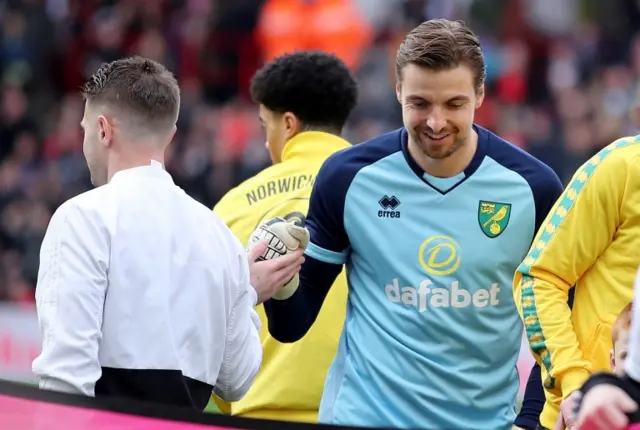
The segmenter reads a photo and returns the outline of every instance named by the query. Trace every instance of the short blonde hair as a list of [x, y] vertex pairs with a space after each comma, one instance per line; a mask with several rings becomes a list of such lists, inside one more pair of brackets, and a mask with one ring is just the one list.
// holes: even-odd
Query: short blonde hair
[[613, 325], [612, 330], [612, 339], [614, 346], [621, 332], [629, 330], [631, 325], [631, 319], [633, 303], [631, 302], [621, 311]]

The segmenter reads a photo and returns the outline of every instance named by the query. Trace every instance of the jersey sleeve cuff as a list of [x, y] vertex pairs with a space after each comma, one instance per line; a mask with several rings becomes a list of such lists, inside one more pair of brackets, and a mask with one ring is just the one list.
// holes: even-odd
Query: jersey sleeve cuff
[[330, 264], [341, 265], [345, 264], [347, 257], [347, 251], [338, 252], [327, 250], [316, 245], [310, 242], [305, 251], [305, 255], [306, 255], [319, 261]]
[[580, 389], [585, 382], [589, 379], [590, 373], [585, 369], [577, 369], [565, 374], [562, 378], [561, 382], [562, 398], [565, 399], [573, 392]]
[[514, 422], [514, 425], [524, 430], [535, 430], [538, 425], [538, 421], [537, 418], [529, 416], [519, 415]]

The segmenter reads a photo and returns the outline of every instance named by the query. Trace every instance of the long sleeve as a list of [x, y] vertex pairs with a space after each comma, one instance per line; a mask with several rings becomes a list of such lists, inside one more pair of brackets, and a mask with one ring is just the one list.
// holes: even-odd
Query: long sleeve
[[99, 226], [98, 220], [68, 202], [59, 208], [52, 218], [43, 241], [40, 256], [40, 265], [36, 290], [36, 302], [39, 325], [43, 342], [41, 353], [33, 363], [33, 371], [40, 380], [40, 388], [94, 396], [95, 385], [101, 374], [98, 351], [102, 333], [102, 321], [105, 298], [108, 284], [107, 277], [109, 254], [107, 233]]
[[[539, 364], [535, 363], [531, 370], [522, 402], [522, 405], [514, 424], [520, 428], [533, 430], [538, 426], [539, 418], [544, 406], [545, 398], [541, 375], [541, 370]], [[546, 175], [542, 175], [535, 177], [536, 181], [532, 180], [529, 181], [534, 194], [535, 206], [535, 232], [538, 233], [546, 218], [563, 191], [563, 187], [558, 177], [553, 172]]]
[[281, 301], [271, 299], [264, 303], [270, 334], [279, 342], [294, 342], [302, 338], [312, 326], [332, 285], [340, 273], [350, 251], [350, 242], [344, 226], [343, 218], [346, 196], [354, 173], [347, 169], [343, 169], [344, 165], [334, 155], [325, 162], [316, 178], [309, 202], [309, 209], [305, 224], [310, 233], [310, 242], [305, 252], [305, 262], [300, 273], [300, 287], [289, 299]]
[[540, 228], [528, 254], [515, 273], [514, 282], [514, 297], [519, 313], [523, 319], [530, 348], [541, 367], [544, 387], [552, 393], [565, 397], [580, 387], [590, 374], [590, 364], [583, 357], [571, 319], [571, 311], [568, 303], [569, 291], [610, 245], [621, 220], [620, 208], [625, 190], [627, 168], [623, 159], [606, 151], [602, 154], [595, 156], [578, 171]]
[[240, 400], [249, 390], [259, 371], [262, 360], [262, 347], [259, 335], [261, 326], [260, 319], [254, 309], [257, 301], [257, 295], [250, 283], [250, 276], [247, 258], [241, 250], [241, 273], [239, 285], [239, 294], [232, 308], [228, 324], [227, 336], [223, 361], [214, 389], [215, 394], [223, 400], [229, 402]]
[[331, 287], [342, 270], [342, 266], [327, 263], [317, 260], [312, 257], [307, 256], [300, 273], [300, 287], [290, 298], [281, 301], [272, 299], [264, 303], [266, 314], [268, 318], [269, 333], [279, 342], [290, 343], [300, 340], [309, 330], [315, 321], [321, 309], [325, 299]]

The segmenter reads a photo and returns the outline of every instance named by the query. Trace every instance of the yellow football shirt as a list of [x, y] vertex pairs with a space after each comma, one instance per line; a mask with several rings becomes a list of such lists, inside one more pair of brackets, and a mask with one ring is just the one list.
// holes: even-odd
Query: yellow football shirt
[[[294, 344], [281, 344], [269, 335], [266, 316], [262, 304], [256, 308], [262, 322], [261, 336], [264, 354], [262, 367], [253, 386], [243, 399], [227, 406], [217, 398], [216, 403], [227, 413], [248, 417], [308, 422], [316, 422], [319, 405], [326, 375], [336, 352], [346, 312], [347, 286], [345, 274], [343, 270], [329, 293], [316, 322], [304, 338]], [[214, 208], [215, 213], [221, 217], [241, 241], [246, 244], [250, 235], [261, 222], [278, 216], [287, 219], [304, 220], [314, 179], [323, 162], [333, 153], [349, 146], [348, 142], [337, 136], [321, 132], [305, 132], [297, 135], [286, 144], [281, 162], [270, 167], [228, 192]]]
[[[632, 300], [634, 279], [639, 265], [638, 251], [640, 247], [640, 136], [619, 139], [599, 152], [578, 170], [540, 228], [528, 254], [516, 272], [514, 280], [514, 299], [524, 323], [531, 351], [541, 367], [546, 400], [540, 421], [545, 428], [553, 428], [558, 415], [560, 402], [583, 384], [592, 372], [609, 370], [609, 351], [612, 347], [611, 328], [618, 314]], [[575, 285], [575, 296], [572, 310], [567, 306], [568, 292]]]

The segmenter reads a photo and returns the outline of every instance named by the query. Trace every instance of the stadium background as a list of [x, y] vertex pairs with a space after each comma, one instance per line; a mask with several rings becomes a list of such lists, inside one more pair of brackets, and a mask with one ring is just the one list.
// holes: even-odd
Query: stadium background
[[[481, 36], [488, 66], [487, 96], [476, 121], [550, 164], [565, 183], [582, 162], [619, 136], [638, 134], [640, 119], [640, 2], [633, 0], [139, 0], [0, 0], [0, 378], [30, 380], [30, 364], [39, 347], [33, 302], [40, 244], [51, 214], [61, 202], [91, 187], [82, 151], [82, 135], [79, 127], [83, 106], [77, 89], [102, 62], [137, 53], [164, 63], [177, 75], [182, 91], [182, 107], [178, 132], [167, 156], [168, 169], [187, 192], [211, 208], [226, 191], [270, 163], [255, 109], [247, 94], [250, 76], [266, 60], [289, 49], [324, 49], [339, 54], [358, 75], [361, 98], [344, 134], [353, 144], [401, 125], [400, 110], [394, 95], [394, 56], [401, 37], [418, 23], [436, 17], [463, 19]], [[524, 383], [532, 360], [525, 350], [520, 364]]]

